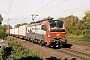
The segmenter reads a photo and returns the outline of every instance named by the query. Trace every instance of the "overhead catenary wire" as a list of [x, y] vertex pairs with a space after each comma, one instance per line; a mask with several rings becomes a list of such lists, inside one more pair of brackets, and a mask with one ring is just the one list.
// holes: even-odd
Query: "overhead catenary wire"
[[7, 17], [7, 19], [10, 12], [13, 1], [14, 0], [12, 0], [8, 11]]
[[39, 14], [52, 8], [63, 3], [67, 1], [68, 0], [65, 0], [61, 2], [50, 7], [42, 11], [39, 11], [38, 14]]
[[14, 0], [12, 0], [8, 11], [7, 18], [7, 22], [8, 28], [9, 30], [9, 20], [10, 20], [8, 16], [10, 12], [13, 1]]
[[[53, 2], [57, 0], [52, 0], [51, 2], [48, 3], [49, 3], [43, 6], [40, 9], [37, 10], [41, 10], [54, 2]], [[62, 3], [63, 3], [68, 0], [65, 0], [51, 7], [47, 8], [46, 10], [48, 10]], [[32, 8], [29, 11], [32, 11], [35, 7], [38, 7], [37, 5], [39, 5], [41, 3], [45, 1], [43, 0], [39, 4], [37, 4]], [[37, 12], [37, 14], [42, 13], [43, 11], [39, 11], [39, 13], [37, 11], [34, 11], [34, 12]], [[23, 16], [20, 17], [24, 17], [26, 13], [27, 13], [28, 11], [26, 13], [25, 14], [23, 14]], [[45, 10], [44, 11], [45, 11]]]
[[[62, 1], [62, 2], [55, 5], [46, 9], [47, 10], [39, 11], [38, 14], [42, 13], [64, 2], [66, 2], [68, 0]], [[84, 5], [77, 8], [76, 8], [69, 11], [72, 11], [76, 9], [80, 9], [81, 7], [88, 6], [89, 4]], [[78, 13], [78, 12], [81, 12], [89, 9], [82, 9], [83, 10], [75, 11], [74, 13]], [[90, 9], [90, 8], [89, 8]]]
[[36, 12], [43, 9], [54, 2], [55, 1], [57, 0], [52, 0], [52, 1], [46, 4], [36, 11], [33, 12]]
[[[36, 11], [35, 9], [34, 13], [46, 7], [55, 1], [56, 0], [52, 0], [52, 1], [46, 4]], [[31, 9], [32, 10], [36, 8], [37, 7], [39, 7], [37, 6], [45, 1], [46, 0], [42, 0], [41, 2]], [[24, 17], [24, 16], [23, 15], [23, 17]]]
[[[46, 0], [43, 0], [41, 1], [34, 6], [28, 11], [27, 11], [23, 14], [21, 16], [17, 16], [20, 18], [27, 19], [23, 16], [25, 16], [25, 14], [29, 12], [30, 11], [31, 11], [40, 4], [44, 2]], [[17, 19], [16, 17], [15, 19]], [[28, 19], [30, 19], [29, 17]], [[11, 5], [12, 5], [12, 4], [11, 3]], [[9, 23], [9, 22], [8, 21], [8, 23]]]
[[84, 9], [77, 11], [75, 11], [75, 12], [62, 15], [64, 17], [65, 16], [66, 17], [70, 15], [74, 15], [74, 13], [79, 13], [90, 9], [90, 8], [86, 8], [88, 9]]
[[[75, 11], [73, 10], [79, 9], [83, 7], [89, 6], [90, 3], [89, 3], [87, 4], [86, 4], [82, 6], [80, 6], [71, 10], [68, 10], [67, 13], [66, 13], [62, 15], [70, 14], [68, 13]], [[86, 10], [87, 9], [82, 9], [84, 10], [80, 10], [79, 12]], [[78, 11], [73, 12], [76, 13], [78, 13]]]
[[28, 12], [33, 10], [35, 8], [39, 6], [37, 5], [39, 5], [45, 1], [46, 0], [43, 0], [41, 1], [34, 6], [28, 11], [27, 11], [21, 16], [19, 17], [24, 17], [27, 12], [28, 14]]
[[[67, 1], [68, 0], [64, 0], [64, 1], [58, 3], [50, 7], [47, 5], [50, 5], [51, 3], [46, 5], [40, 9], [40, 11], [37, 11], [38, 13], [39, 14], [44, 12], [57, 6], [58, 5], [59, 5]], [[26, 20], [25, 16], [23, 14], [23, 18]], [[45, 9], [42, 11], [41, 11], [43, 8], [47, 8]], [[54, 0], [51, 2], [54, 3], [52, 2], [56, 0]], [[44, 0], [40, 1], [43, 2], [43, 1]], [[80, 8], [79, 6], [78, 10]], [[33, 10], [33, 9], [34, 8], [30, 9]], [[34, 6], [37, 7], [39, 6]], [[79, 10], [82, 11], [84, 10]], [[77, 10], [76, 13], [78, 12]], [[71, 9], [70, 11], [72, 11]], [[47, 7], [48, 6], [48, 9]], [[74, 9], [73, 8], [73, 10], [74, 10]], [[66, 11], [66, 13], [67, 13], [67, 12]], [[25, 12], [25, 14], [26, 14], [26, 13]]]
[[[67, 1], [68, 0], [65, 0], [57, 4], [55, 4], [55, 5], [50, 7], [46, 9], [47, 11], [48, 10], [54, 7]], [[40, 9], [38, 10], [41, 10], [54, 2], [56, 0], [54, 0], [50, 2], [44, 6]], [[41, 12], [39, 11], [40, 12], [36, 14], [38, 14], [43, 12], [42, 10]], [[31, 11], [33, 9], [32, 7]], [[41, 2], [43, 2], [42, 0]], [[36, 6], [35, 5], [35, 7], [36, 7]], [[24, 17], [24, 16], [23, 15], [23, 17]], [[45, 11], [45, 10], [44, 10], [44, 11]]]

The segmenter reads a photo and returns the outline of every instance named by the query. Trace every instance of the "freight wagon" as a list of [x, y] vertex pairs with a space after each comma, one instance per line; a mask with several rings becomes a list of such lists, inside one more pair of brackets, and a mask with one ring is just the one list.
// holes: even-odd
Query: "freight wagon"
[[7, 29], [5, 33], [6, 33], [6, 36], [10, 35], [10, 29]]
[[18, 31], [19, 38], [23, 38], [22, 39], [26, 38], [26, 27], [29, 25], [21, 25], [23, 26], [19, 26], [19, 33]]
[[15, 28], [14, 32], [15, 30], [14, 35], [15, 37], [19, 37], [19, 28]]
[[15, 33], [13, 32], [15, 32], [13, 27], [11, 30], [10, 28], [10, 35], [13, 36], [14, 36]]

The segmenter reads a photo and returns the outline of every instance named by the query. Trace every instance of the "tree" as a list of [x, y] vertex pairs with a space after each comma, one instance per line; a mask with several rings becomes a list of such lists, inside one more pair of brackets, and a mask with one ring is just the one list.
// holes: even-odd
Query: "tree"
[[45, 20], [52, 18], [49, 16], [45, 18], [42, 19]]
[[5, 37], [5, 28], [2, 26], [0, 26], [0, 37], [1, 39]]
[[10, 29], [13, 27], [10, 25], [3, 24], [5, 25], [2, 26], [6, 29], [5, 30], [9, 28]]
[[0, 13], [0, 26], [2, 24], [3, 18]]
[[36, 22], [30, 22], [30, 24], [34, 24]]
[[15, 28], [19, 28], [17, 27], [21, 26], [21, 24], [17, 24], [16, 26], [15, 24]]
[[28, 25], [28, 23], [23, 23], [20, 25]]
[[70, 15], [70, 16], [63, 18], [57, 18], [60, 20], [64, 21], [64, 22], [67, 28], [68, 27], [75, 26], [79, 20], [77, 16]]
[[86, 10], [85, 15], [82, 20], [83, 22], [82, 26], [83, 26], [84, 29], [83, 28], [82, 33], [84, 31], [84, 33], [83, 34], [89, 37], [90, 39], [90, 33], [89, 35], [90, 31], [90, 10], [88, 11], [87, 12]]
[[3, 60], [6, 60], [8, 57], [9, 56], [11, 55], [11, 51], [13, 51], [12, 48], [13, 47], [5, 47], [3, 46], [1, 51], [2, 57]]

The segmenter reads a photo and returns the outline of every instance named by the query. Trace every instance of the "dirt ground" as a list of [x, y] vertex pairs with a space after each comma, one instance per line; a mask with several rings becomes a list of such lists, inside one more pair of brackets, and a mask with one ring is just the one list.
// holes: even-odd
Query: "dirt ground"
[[26, 40], [17, 39], [19, 40], [15, 39], [18, 41], [22, 43], [23, 45], [24, 46], [28, 48], [33, 51], [35, 51], [40, 54], [43, 58], [46, 58], [52, 56], [57, 57], [59, 59], [64, 59], [66, 58], [71, 59], [75, 57], [73, 57], [63, 53], [61, 53], [57, 51], [55, 51], [55, 49], [50, 48], [43, 46], [37, 45], [39, 44], [33, 44], [32, 42], [24, 41]]
[[[89, 46], [84, 44], [78, 44], [72, 43], [72, 45], [71, 49], [73, 50], [80, 51], [80, 52], [90, 54], [90, 44]], [[70, 42], [70, 44], [71, 44], [71, 43]]]

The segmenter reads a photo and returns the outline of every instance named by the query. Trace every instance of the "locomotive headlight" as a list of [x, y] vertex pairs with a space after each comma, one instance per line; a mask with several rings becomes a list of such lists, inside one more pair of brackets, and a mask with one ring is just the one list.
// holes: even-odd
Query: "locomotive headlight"
[[48, 34], [48, 37], [50, 37], [50, 34]]
[[66, 34], [65, 37], [66, 39]]

